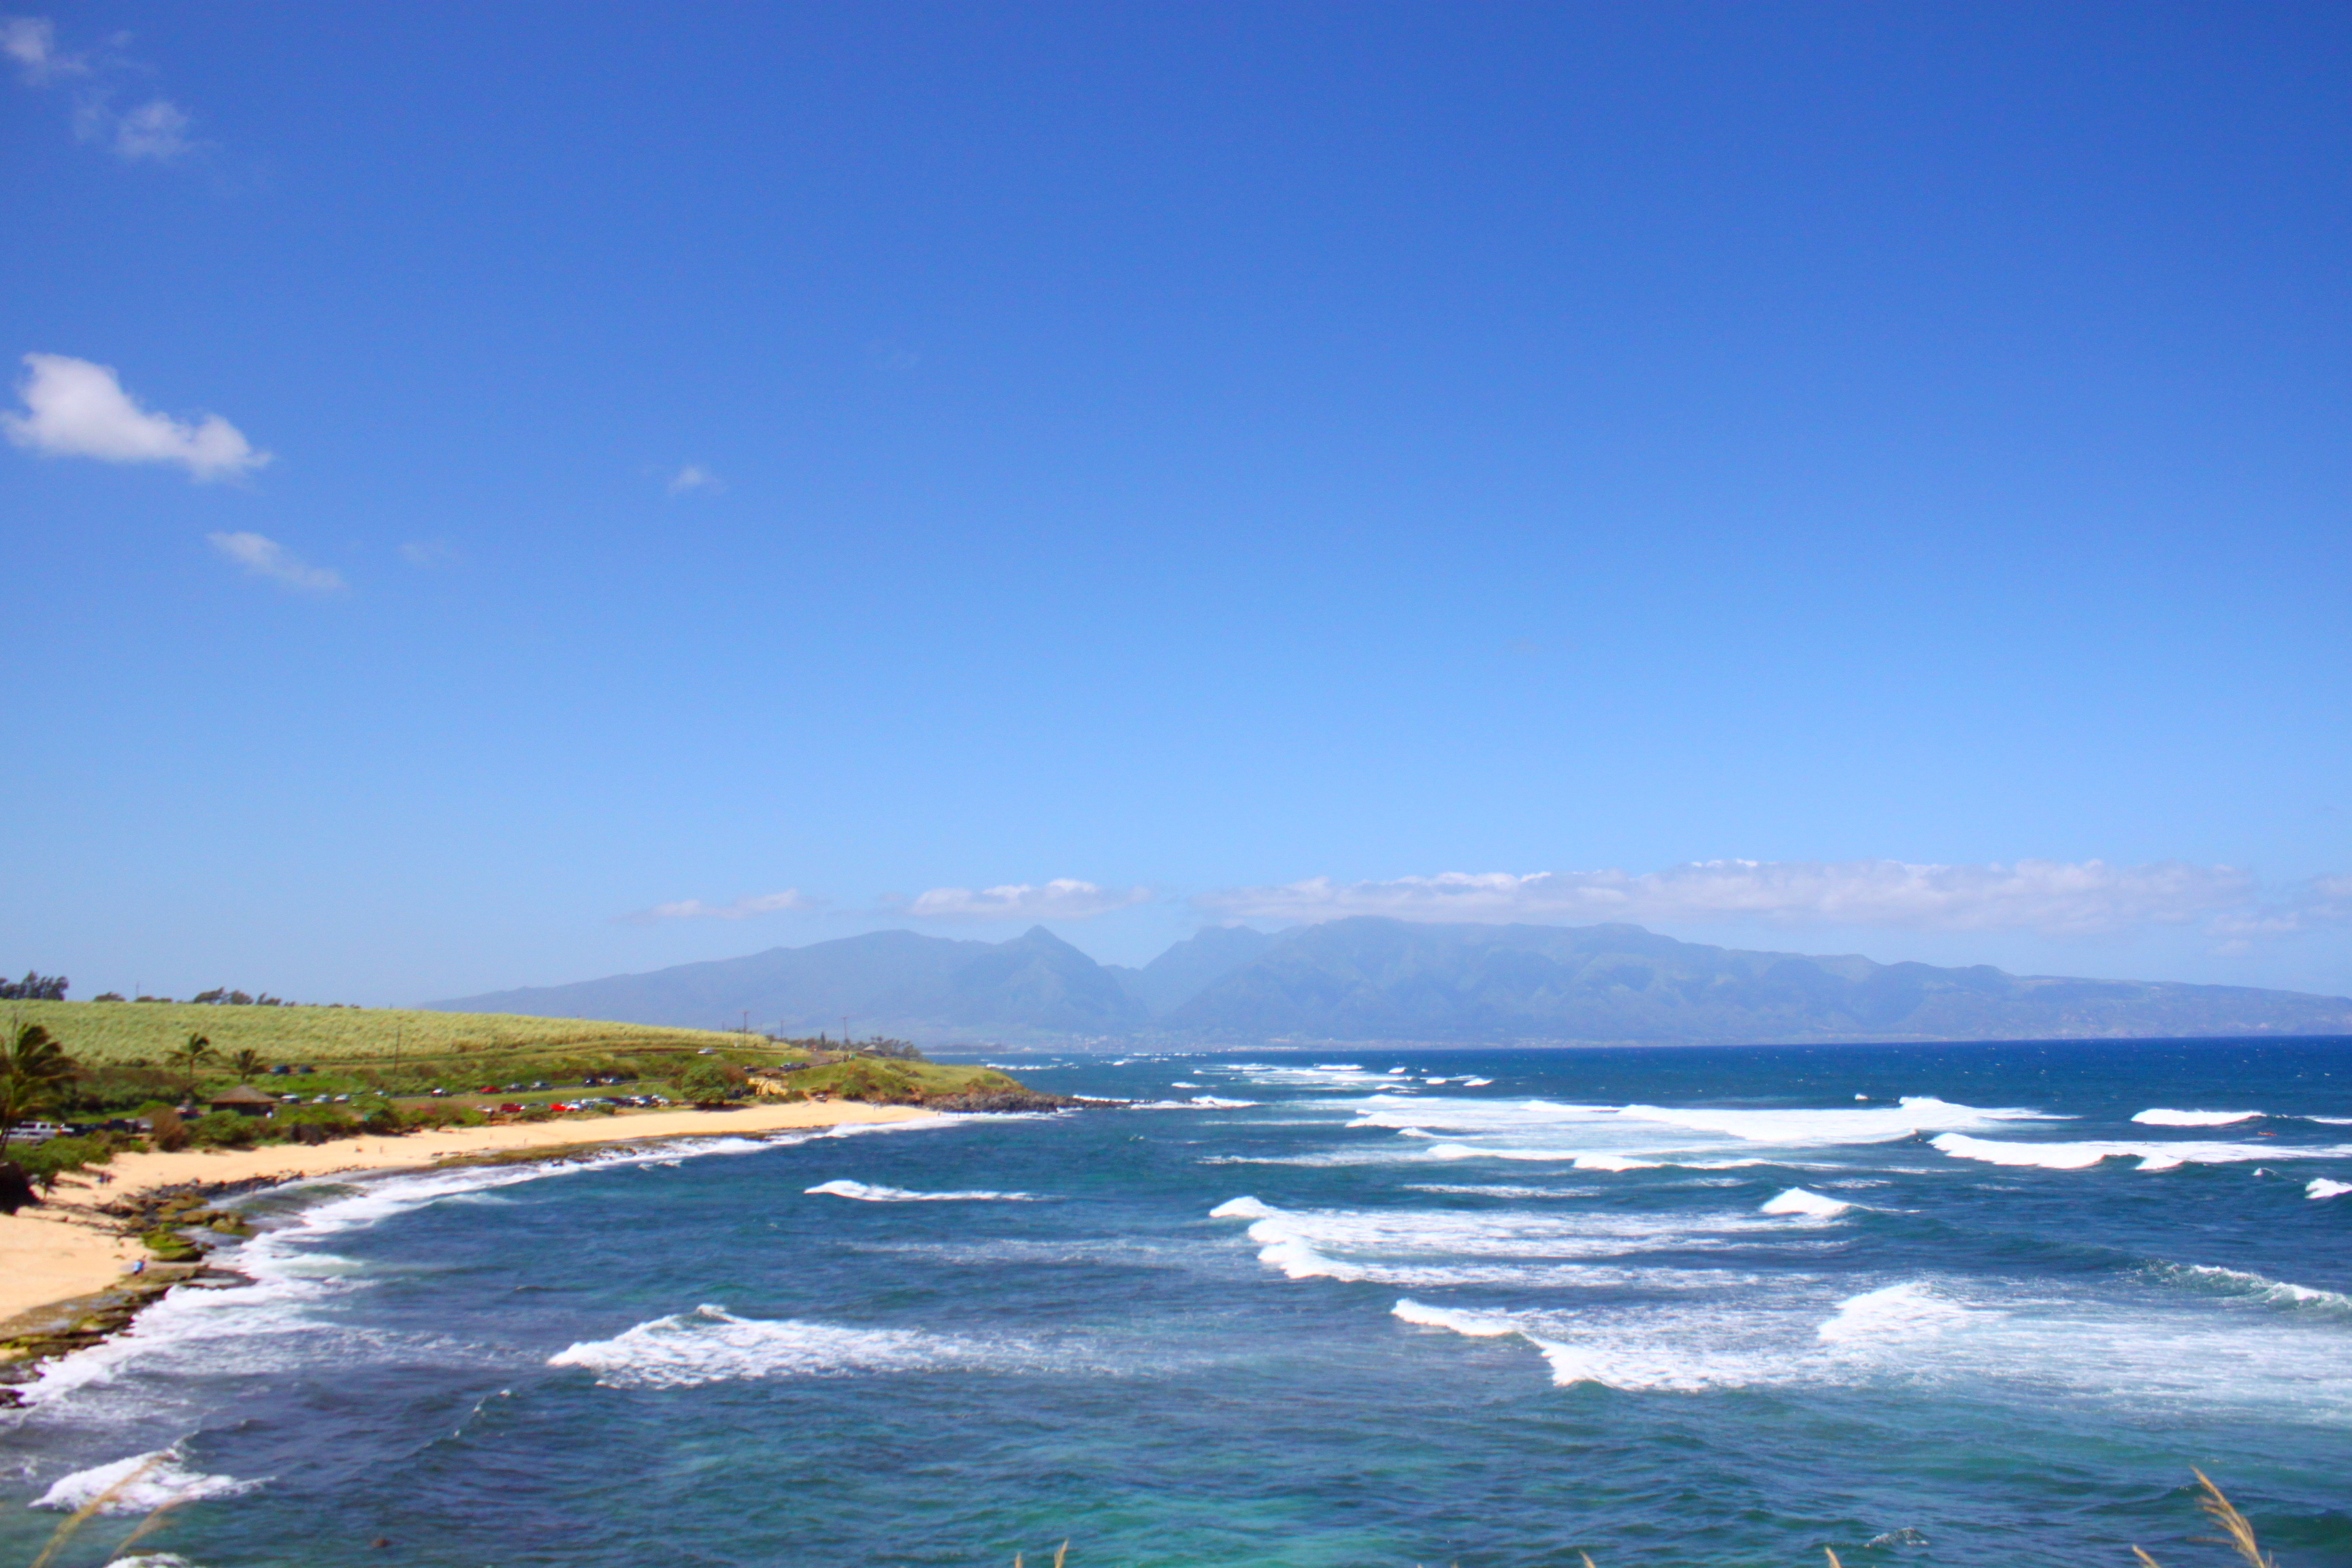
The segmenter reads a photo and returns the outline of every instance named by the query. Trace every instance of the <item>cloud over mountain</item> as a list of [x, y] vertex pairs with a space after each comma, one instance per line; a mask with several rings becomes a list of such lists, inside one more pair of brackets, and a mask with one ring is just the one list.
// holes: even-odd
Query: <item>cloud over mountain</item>
[[2031, 930], [2057, 934], [2084, 934], [2185, 921], [2252, 906], [2255, 880], [2239, 868], [2169, 862], [2137, 867], [2033, 860], [1979, 865], [1927, 865], [1875, 859], [1843, 862], [1707, 861], [1636, 875], [1615, 869], [1578, 872], [1450, 874], [1343, 883], [1321, 877], [1281, 885], [1228, 889], [1196, 898], [1201, 908], [1231, 917], [1318, 921], [1366, 914], [1417, 921], [1484, 922], [1591, 921], [1695, 924], [1756, 921], [1772, 924], [1979, 931]]
[[1034, 921], [1081, 920], [1146, 902], [1153, 896], [1148, 888], [1112, 889], [1082, 880], [1057, 878], [1043, 885], [1015, 884], [978, 889], [952, 887], [932, 889], [916, 897], [897, 912], [917, 919], [953, 921], [1024, 920]]

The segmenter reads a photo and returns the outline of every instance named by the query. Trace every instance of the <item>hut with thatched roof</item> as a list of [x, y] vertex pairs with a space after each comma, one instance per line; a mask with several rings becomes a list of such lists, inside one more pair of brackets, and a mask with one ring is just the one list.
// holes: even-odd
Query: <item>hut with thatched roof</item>
[[209, 1097], [209, 1109], [215, 1111], [231, 1111], [241, 1115], [257, 1117], [270, 1115], [278, 1104], [274, 1098], [243, 1083]]

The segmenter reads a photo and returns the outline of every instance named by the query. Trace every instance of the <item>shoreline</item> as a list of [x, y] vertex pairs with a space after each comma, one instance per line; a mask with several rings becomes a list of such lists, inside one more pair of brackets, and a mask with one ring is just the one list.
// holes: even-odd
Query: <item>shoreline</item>
[[928, 1119], [940, 1113], [925, 1108], [847, 1101], [809, 1101], [723, 1109], [636, 1111], [594, 1120], [567, 1120], [356, 1137], [317, 1145], [119, 1154], [110, 1163], [63, 1176], [45, 1202], [0, 1219], [0, 1342], [51, 1332], [58, 1320], [78, 1320], [99, 1299], [119, 1297], [132, 1280], [155, 1279], [157, 1288], [137, 1290], [142, 1305], [185, 1275], [157, 1263], [135, 1277], [127, 1270], [150, 1254], [120, 1215], [106, 1211], [163, 1189], [259, 1185], [328, 1176], [426, 1170], [486, 1159], [520, 1158], [615, 1143], [731, 1136]]

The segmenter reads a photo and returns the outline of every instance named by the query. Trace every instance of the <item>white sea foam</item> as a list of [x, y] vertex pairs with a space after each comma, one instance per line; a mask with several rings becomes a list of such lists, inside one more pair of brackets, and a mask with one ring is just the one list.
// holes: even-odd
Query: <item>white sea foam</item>
[[987, 1343], [911, 1330], [848, 1327], [794, 1320], [766, 1321], [740, 1318], [716, 1306], [703, 1305], [695, 1310], [635, 1325], [610, 1340], [575, 1343], [550, 1357], [547, 1365], [593, 1370], [599, 1384], [613, 1387], [681, 1388], [728, 1381], [925, 1371], [980, 1365], [1018, 1366], [1039, 1359], [1025, 1346]]
[[2111, 1158], [2126, 1157], [2138, 1159], [2137, 1169], [2151, 1172], [2174, 1170], [2185, 1163], [2205, 1164], [2352, 1155], [2352, 1148], [2194, 1142], [2131, 1142], [2102, 1141], [2026, 1142], [1979, 1139], [1958, 1133], [1945, 1133], [1930, 1140], [1932, 1145], [1948, 1156], [2000, 1165], [2060, 1170], [2085, 1169]]
[[1172, 1080], [1170, 1087], [1177, 1089], [1200, 1089], [1207, 1087], [1200, 1083], [1181, 1080]]
[[237, 1495], [255, 1489], [264, 1482], [201, 1473], [187, 1468], [175, 1449], [163, 1449], [134, 1456], [71, 1473], [52, 1484], [31, 1506], [65, 1511], [78, 1510], [110, 1492], [98, 1510], [106, 1515], [148, 1514], [166, 1505]]
[[2306, 1198], [2316, 1200], [2332, 1198], [2352, 1192], [2352, 1184], [2315, 1177], [2305, 1187]]
[[917, 1191], [839, 1178], [803, 1189], [805, 1194], [832, 1195], [868, 1202], [1013, 1201], [1036, 1201], [1033, 1194], [983, 1190], [933, 1192]]
[[1759, 1213], [1780, 1215], [1801, 1215], [1815, 1218], [1832, 1218], [1850, 1212], [1853, 1205], [1801, 1187], [1792, 1187], [1783, 1191], [1762, 1205]]
[[1491, 1086], [1494, 1081], [1490, 1079], [1478, 1077], [1468, 1077], [1460, 1080], [1465, 1087], [1475, 1088]]
[[2308, 1115], [2299, 1119], [2314, 1122], [2333, 1125], [2352, 1125], [2352, 1118], [2333, 1117], [2314, 1115]]
[[1210, 1217], [1259, 1220], [1272, 1217], [1277, 1211], [1253, 1196], [1244, 1195], [1225, 1201], [1210, 1211]]
[[2130, 1120], [2137, 1123], [2158, 1126], [2192, 1127], [2226, 1125], [2260, 1118], [2265, 1113], [2256, 1110], [2236, 1111], [2190, 1110], [2153, 1108], [2137, 1112]]
[[1260, 1101], [1226, 1099], [1202, 1093], [1188, 1100], [1131, 1102], [1129, 1109], [1145, 1110], [1247, 1109], [1260, 1105]]
[[1731, 1147], [1828, 1148], [1890, 1142], [1925, 1131], [1996, 1129], [2014, 1122], [2050, 1120], [2038, 1110], [1958, 1105], [1930, 1097], [1910, 1097], [1896, 1104], [1799, 1110], [1726, 1110], [1440, 1096], [1406, 1096], [1386, 1089], [1360, 1100], [1328, 1102], [1353, 1112], [1350, 1127], [1391, 1129], [1402, 1136], [1442, 1138], [1421, 1157], [1445, 1160], [1488, 1159], [1577, 1163], [1588, 1170], [1628, 1170], [1663, 1163], [1721, 1167], [1728, 1162], [1703, 1158]]
[[1522, 1331], [1517, 1322], [1504, 1316], [1463, 1311], [1423, 1304], [1406, 1297], [1398, 1300], [1392, 1309], [1392, 1315], [1402, 1321], [1418, 1325], [1444, 1329], [1465, 1336], [1486, 1338], [1509, 1336]]
[[1863, 1343], [1879, 1344], [1939, 1335], [1969, 1321], [1969, 1310], [1932, 1292], [1920, 1282], [1909, 1281], [1872, 1290], [1840, 1302], [1834, 1314], [1817, 1327], [1816, 1338], [1832, 1346]]

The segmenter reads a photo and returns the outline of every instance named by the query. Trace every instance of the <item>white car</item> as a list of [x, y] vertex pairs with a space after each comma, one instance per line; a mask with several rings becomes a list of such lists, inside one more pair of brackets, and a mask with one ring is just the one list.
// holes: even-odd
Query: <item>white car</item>
[[17, 1123], [9, 1130], [8, 1142], [24, 1144], [36, 1144], [54, 1138], [66, 1136], [69, 1131], [64, 1126], [52, 1121], [36, 1121]]

